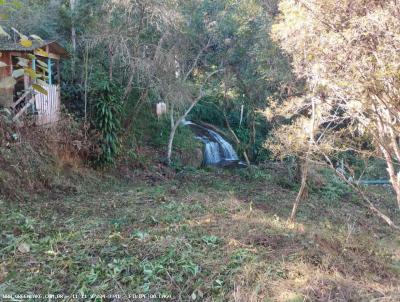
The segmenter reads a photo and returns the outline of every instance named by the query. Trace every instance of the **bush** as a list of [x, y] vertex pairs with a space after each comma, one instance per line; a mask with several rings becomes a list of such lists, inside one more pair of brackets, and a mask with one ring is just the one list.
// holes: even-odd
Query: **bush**
[[96, 161], [100, 164], [113, 164], [121, 146], [119, 136], [121, 127], [122, 98], [120, 92], [122, 89], [112, 82], [108, 81], [107, 77], [103, 77], [107, 80], [97, 81], [94, 89], [91, 93], [91, 97], [96, 99], [96, 102], [94, 106], [94, 122], [96, 129], [98, 129], [101, 134], [100, 144], [102, 152]]
[[363, 177], [363, 179], [389, 179], [389, 176], [387, 170], [387, 165], [385, 161], [381, 159], [373, 158], [366, 162], [366, 166], [365, 171]]
[[330, 169], [319, 169], [310, 173], [309, 185], [311, 191], [317, 194], [321, 197], [328, 200], [340, 200], [352, 192], [351, 188], [335, 174], [335, 172]]
[[289, 158], [282, 162], [271, 162], [264, 165], [269, 169], [272, 176], [272, 181], [277, 185], [285, 189], [292, 190], [298, 190], [299, 186], [299, 182], [298, 175], [297, 166], [296, 162], [294, 158]]
[[272, 180], [272, 175], [266, 170], [258, 167], [252, 166], [249, 167], [244, 169], [238, 169], [237, 172], [241, 177], [249, 181], [268, 181]]

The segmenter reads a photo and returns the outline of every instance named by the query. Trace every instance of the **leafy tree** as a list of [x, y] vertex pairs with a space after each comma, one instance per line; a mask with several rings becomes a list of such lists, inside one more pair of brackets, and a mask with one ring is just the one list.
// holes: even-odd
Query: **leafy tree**
[[[307, 80], [308, 92], [303, 98], [291, 99], [286, 104], [293, 115], [310, 117], [311, 109], [314, 105], [316, 116], [314, 139], [306, 139], [307, 144], [320, 147], [321, 137], [331, 134], [329, 141], [330, 151], [357, 149], [360, 153], [364, 151], [357, 142], [366, 139], [372, 143], [377, 156], [382, 156], [386, 161], [391, 182], [397, 196], [397, 200], [400, 208], [400, 175], [396, 172], [400, 158], [399, 139], [399, 127], [400, 109], [398, 99], [400, 84], [399, 78], [400, 68], [400, 55], [397, 50], [400, 46], [400, 14], [397, 1], [347, 1], [343, 0], [337, 1], [314, 0], [306, 1], [285, 0], [280, 3], [281, 14], [274, 28], [275, 38], [292, 57], [294, 70], [300, 78]], [[298, 133], [305, 132], [301, 123], [294, 123]], [[333, 166], [325, 152], [320, 152], [325, 160]], [[281, 136], [286, 132], [282, 128]]]
[[[217, 1], [205, 1], [195, 10], [188, 4], [192, 21], [191, 25], [192, 31], [203, 32], [212, 38], [213, 43], [206, 55], [207, 61], [220, 66], [225, 71], [219, 75], [221, 83], [219, 89], [215, 89], [209, 93], [213, 94], [214, 104], [221, 110], [224, 123], [240, 151], [248, 161], [255, 160], [267, 133], [265, 128], [265, 120], [258, 114], [258, 110], [266, 107], [266, 99], [272, 96], [280, 98], [287, 94], [284, 88], [289, 83], [294, 83], [287, 58], [270, 38], [269, 34], [276, 9], [274, 9], [276, 1], [270, 1], [266, 3], [259, 1], [235, 1], [219, 0]], [[200, 26], [204, 16], [208, 16], [209, 26]], [[194, 24], [197, 21], [200, 25]]]

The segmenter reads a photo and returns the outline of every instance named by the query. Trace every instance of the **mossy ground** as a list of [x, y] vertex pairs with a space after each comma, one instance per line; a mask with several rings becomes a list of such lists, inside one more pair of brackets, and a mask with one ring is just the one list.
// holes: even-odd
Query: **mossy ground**
[[[357, 199], [329, 200], [313, 194], [301, 208], [295, 225], [286, 222], [296, 192], [276, 185], [270, 179], [259, 177], [251, 181], [236, 171], [216, 171], [181, 172], [172, 177], [156, 180], [144, 177], [132, 184], [112, 179], [91, 182], [67, 196], [47, 196], [26, 202], [0, 201], [0, 294], [61, 294], [66, 301], [90, 301], [89, 295], [97, 295], [97, 301], [101, 301], [101, 295], [120, 295], [120, 299], [104, 297], [103, 301], [135, 301], [131, 296], [142, 294], [164, 294], [171, 301], [400, 301], [400, 243], [399, 234], [390, 229], [357, 203]], [[395, 204], [386, 188], [373, 192], [376, 201], [382, 204]], [[88, 298], [78, 299], [74, 295], [84, 295]], [[141, 301], [151, 300], [149, 296]]]

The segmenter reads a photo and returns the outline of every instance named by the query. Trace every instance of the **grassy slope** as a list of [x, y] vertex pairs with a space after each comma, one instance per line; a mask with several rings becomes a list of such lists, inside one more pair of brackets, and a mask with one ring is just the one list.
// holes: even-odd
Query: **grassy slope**
[[86, 188], [69, 197], [44, 198], [20, 204], [0, 201], [0, 293], [61, 293], [112, 294], [164, 293], [173, 297], [170, 301], [275, 301], [369, 301], [375, 298], [379, 301], [400, 301], [400, 238], [362, 208], [350, 202], [335, 202], [312, 196], [299, 212], [299, 224], [289, 225], [285, 222], [295, 193], [262, 180], [249, 181], [229, 173], [200, 172], [179, 175], [170, 179], [144, 179], [132, 185], [109, 181]]

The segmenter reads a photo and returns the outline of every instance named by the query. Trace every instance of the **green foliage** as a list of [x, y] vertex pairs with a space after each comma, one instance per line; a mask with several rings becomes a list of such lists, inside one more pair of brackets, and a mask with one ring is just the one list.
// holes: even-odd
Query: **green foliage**
[[[209, 1], [172, 1], [150, 2], [139, 0], [133, 5], [128, 1], [118, 1], [112, 2], [101, 0], [76, 1], [75, 9], [71, 9], [69, 2], [60, 0], [53, 1], [43, 0], [37, 1], [21, 0], [24, 7], [16, 14], [12, 14], [12, 19], [24, 31], [28, 28], [47, 38], [59, 38], [72, 54], [72, 58], [62, 62], [62, 86], [63, 102], [70, 111], [82, 117], [84, 113], [85, 96], [84, 62], [89, 64], [89, 90], [100, 79], [92, 79], [93, 74], [103, 73], [104, 77], [109, 77], [110, 67], [113, 71], [112, 81], [125, 88], [130, 80], [130, 75], [134, 74], [131, 97], [135, 90], [149, 89], [148, 98], [152, 105], [161, 99], [169, 103], [174, 103], [176, 112], [183, 110], [191, 94], [203, 75], [210, 70], [224, 69], [225, 73], [216, 74], [211, 80], [213, 88], [208, 90], [204, 99], [194, 110], [190, 116], [191, 120], [208, 122], [222, 128], [227, 126], [222, 112], [226, 112], [229, 122], [241, 141], [239, 153], [246, 151], [253, 161], [259, 161], [269, 158], [261, 146], [269, 130], [263, 117], [255, 114], [256, 110], [264, 107], [267, 96], [276, 95], [284, 96], [278, 85], [291, 79], [287, 60], [268, 36], [274, 10], [256, 0], [248, 1], [244, 0], [236, 1], [225, 0]], [[134, 128], [136, 144], [149, 144], [156, 147], [165, 146], [166, 135], [169, 130], [169, 122], [165, 122], [157, 135], [149, 137], [147, 133], [156, 131], [153, 120], [149, 123], [141, 116], [148, 115], [152, 108], [144, 106], [134, 114], [140, 119]], [[189, 70], [200, 50], [210, 40], [208, 48], [203, 50], [200, 59], [184, 84], [169, 75], [175, 73], [175, 63], [179, 63], [183, 75]], [[87, 111], [89, 118], [96, 119], [97, 110], [94, 106], [98, 99], [90, 97]], [[137, 104], [136, 94], [134, 98], [128, 97], [124, 105], [124, 115]], [[78, 45], [76, 51], [72, 51], [71, 38], [72, 26], [76, 31]], [[190, 146], [184, 136], [188, 134], [182, 131], [182, 140], [177, 137], [177, 148]], [[245, 109], [242, 123], [239, 128], [241, 104]], [[27, 18], [27, 6], [32, 10], [35, 18]], [[171, 48], [176, 62], [169, 62]], [[160, 49], [154, 53], [153, 45], [159, 45]], [[143, 26], [145, 20], [152, 20]], [[162, 34], [170, 31], [168, 37]]]
[[[0, 5], [1, 9], [0, 14], [0, 21], [6, 20], [10, 17], [9, 16], [10, 13], [22, 8], [22, 4], [21, 1], [17, 0], [0, 0]], [[1, 25], [0, 28], [1, 30]]]
[[377, 158], [372, 158], [367, 161], [362, 162], [364, 163], [365, 170], [362, 171], [364, 172], [363, 177], [365, 179], [387, 179], [389, 178], [387, 170], [387, 166], [385, 161], [381, 159]]
[[250, 166], [250, 167], [243, 169], [238, 169], [237, 171], [238, 175], [239, 175], [248, 181], [268, 181], [272, 180], [272, 176], [269, 171], [263, 169], [255, 166]]
[[194, 122], [204, 122], [212, 124], [218, 127], [224, 127], [225, 125], [224, 117], [220, 107], [219, 106], [220, 98], [212, 96], [207, 96], [200, 101], [190, 113], [188, 119]]
[[273, 177], [273, 179], [274, 183], [281, 187], [285, 189], [292, 190], [298, 190], [299, 186], [295, 179], [294, 178], [289, 176], [290, 175], [281, 175], [281, 174]]
[[[130, 152], [133, 158], [138, 158], [136, 154], [132, 153], [134, 149], [144, 143], [155, 149], [161, 149], [166, 147], [168, 143], [169, 134], [171, 126], [170, 127], [170, 122], [166, 116], [159, 119], [151, 112], [152, 109], [148, 104], [135, 119], [135, 127], [132, 128], [128, 134], [129, 139], [126, 144], [125, 148], [130, 147], [126, 152]], [[173, 167], [179, 170], [185, 167], [183, 158], [192, 154], [198, 149], [202, 149], [202, 144], [195, 138], [193, 133], [188, 126], [179, 126], [175, 134], [174, 145], [175, 155]]]
[[320, 176], [324, 179], [321, 181], [325, 184], [319, 188], [313, 188], [311, 185], [311, 191], [313, 191], [320, 195], [323, 198], [330, 201], [335, 202], [339, 201], [352, 192], [351, 188], [338, 177], [335, 172], [330, 169], [324, 169], [320, 171]]
[[[251, 125], [251, 119], [249, 115], [251, 112], [247, 106], [246, 101], [241, 97], [229, 100], [229, 105], [223, 105], [223, 96], [218, 94], [216, 95], [211, 95], [205, 98], [194, 108], [189, 117], [189, 119], [195, 122], [205, 122], [216, 126], [228, 133], [229, 132], [223, 111], [224, 109], [226, 111], [227, 119], [230, 126], [240, 141], [240, 143], [237, 147], [238, 154], [242, 154], [245, 150], [252, 156], [253, 162], [258, 163], [270, 159], [270, 152], [264, 148], [265, 138], [268, 136], [271, 129], [271, 124], [266, 123], [265, 117], [260, 114], [255, 114], [255, 140], [253, 145], [252, 139], [253, 131]], [[240, 124], [241, 116], [241, 105], [244, 104], [244, 112], [242, 120]]]
[[343, 164], [344, 169], [346, 177], [351, 177], [356, 180], [360, 179], [367, 180], [376, 180], [389, 179], [386, 162], [382, 159], [372, 156], [373, 148], [369, 146], [365, 148], [365, 152], [370, 152], [369, 154], [361, 155], [353, 151], [348, 151], [339, 153], [334, 155], [333, 159], [337, 167], [339, 167]]
[[[190, 20], [189, 34], [197, 34], [201, 33], [211, 38], [214, 44], [206, 56], [207, 60], [217, 66], [222, 65], [225, 69], [220, 78], [221, 84], [211, 92], [196, 106], [191, 115], [191, 119], [195, 121], [203, 121], [221, 127], [228, 128], [224, 113], [228, 122], [240, 141], [238, 148], [240, 153], [246, 152], [252, 161], [260, 161], [268, 159], [269, 155], [262, 147], [270, 128], [265, 121], [264, 117], [256, 113], [260, 109], [264, 109], [268, 97], [279, 99], [285, 98], [289, 92], [281, 90], [282, 85], [295, 86], [287, 58], [283, 56], [280, 50], [270, 38], [269, 33], [272, 21], [272, 15], [276, 12], [275, 1], [271, 2], [269, 6], [264, 6], [258, 1], [241, 1], [219, 0], [215, 1], [205, 1], [199, 4], [188, 1], [183, 6], [183, 15]], [[242, 119], [240, 114], [242, 104], [244, 108], [244, 115]]]
[[211, 236], [204, 236], [202, 237], [202, 241], [208, 246], [209, 246], [213, 247], [217, 245], [221, 242], [221, 238], [218, 237], [213, 235], [209, 235]]
[[116, 84], [109, 82], [107, 78], [103, 76], [99, 80], [95, 82], [95, 86], [91, 92], [91, 98], [95, 100], [94, 109], [94, 120], [96, 128], [100, 131], [101, 135], [100, 143], [102, 152], [97, 161], [101, 164], [109, 164], [113, 163], [120, 149], [120, 141], [119, 136], [121, 128], [121, 122], [122, 102], [120, 94], [120, 89]]
[[368, 158], [362, 157], [357, 154], [351, 152], [347, 152], [347, 153], [339, 155], [340, 160], [343, 160], [346, 168], [351, 170], [354, 175], [355, 179], [370, 179], [374, 180], [381, 179], [389, 179], [389, 175], [388, 175], [386, 162], [382, 159], [374, 157], [370, 157]]

